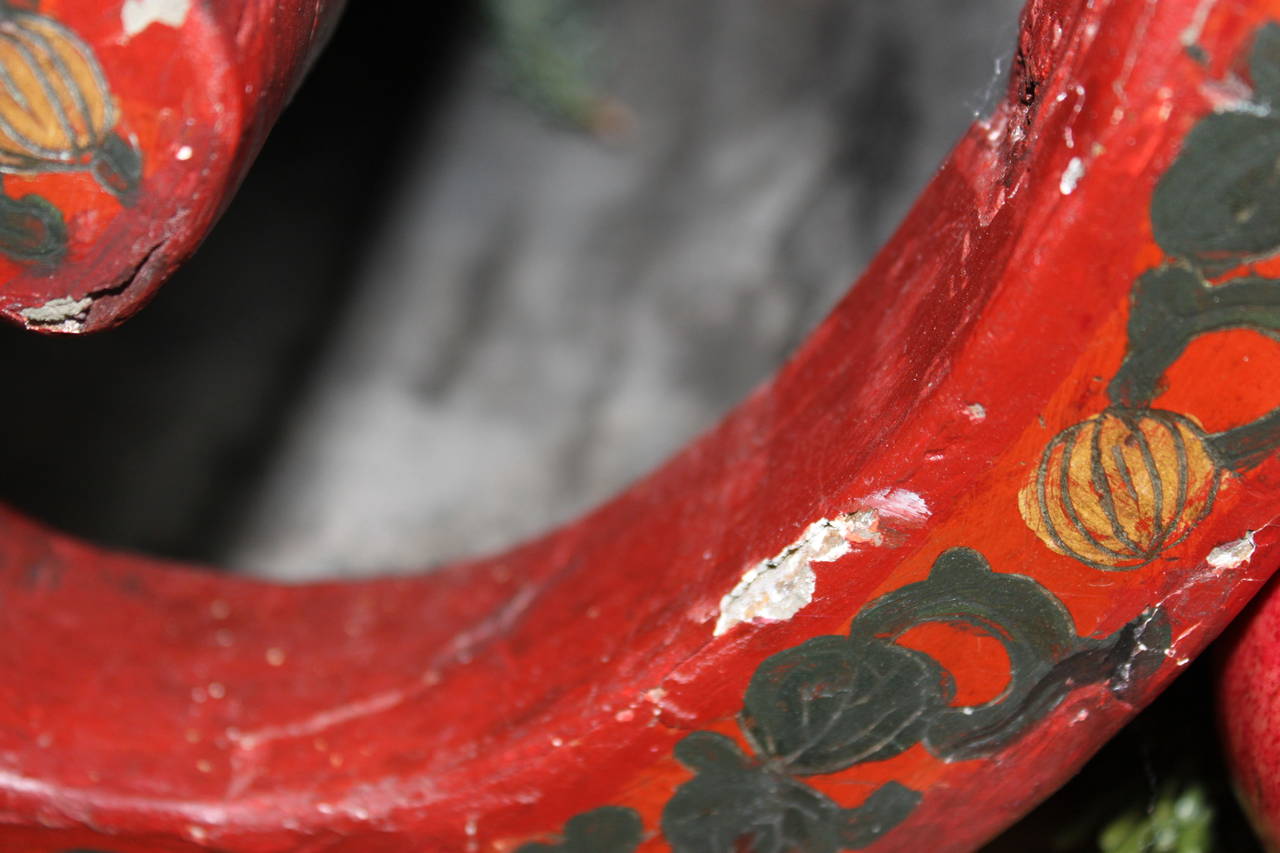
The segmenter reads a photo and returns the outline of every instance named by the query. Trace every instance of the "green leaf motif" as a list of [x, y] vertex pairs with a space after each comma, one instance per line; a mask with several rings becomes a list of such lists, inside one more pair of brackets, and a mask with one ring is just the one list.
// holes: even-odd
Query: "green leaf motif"
[[517, 848], [516, 853], [633, 853], [643, 839], [643, 824], [639, 816], [633, 809], [615, 806], [604, 806], [571, 818], [565, 825], [562, 840], [554, 843], [532, 842]]
[[1168, 254], [1186, 260], [1213, 276], [1280, 249], [1280, 167], [1280, 35], [1280, 26], [1273, 22], [1258, 29], [1248, 61], [1254, 88], [1253, 101], [1241, 103], [1235, 110], [1214, 113], [1200, 120], [1188, 134], [1175, 161], [1160, 178], [1152, 198], [1150, 213], [1155, 240]]
[[1187, 134], [1182, 151], [1157, 184], [1151, 203], [1151, 221], [1156, 242], [1169, 254], [1186, 259], [1213, 275], [1280, 249], [1280, 171], [1276, 168], [1280, 155], [1280, 119], [1249, 112], [1225, 112], [1205, 117]]
[[861, 806], [848, 810], [778, 768], [749, 758], [728, 738], [715, 732], [696, 732], [676, 746], [676, 758], [698, 773], [693, 780], [681, 786], [663, 812], [662, 831], [676, 853], [735, 853], [746, 849], [755, 853], [828, 853], [865, 847], [906, 817], [917, 805], [921, 795], [896, 783], [888, 783], [875, 791]]
[[[1161, 663], [1170, 638], [1167, 619], [1159, 610], [1143, 613], [1110, 637], [1078, 637], [1066, 607], [1047, 589], [1028, 576], [993, 571], [982, 555], [971, 548], [950, 548], [938, 556], [927, 579], [892, 591], [867, 605], [853, 620], [849, 634], [855, 642], [890, 641], [916, 626], [928, 623], [946, 623], [987, 636], [1002, 643], [1009, 660], [1010, 682], [1000, 695], [985, 703], [966, 707], [950, 707], [951, 689], [944, 690], [942, 702], [924, 710], [923, 743], [932, 754], [947, 760], [965, 760], [994, 754], [1013, 741], [1055, 707], [1071, 690], [1090, 683], [1106, 683], [1115, 695], [1125, 696], [1132, 686]], [[897, 701], [910, 708], [916, 701], [911, 694], [903, 694]]]
[[[1163, 662], [1171, 629], [1159, 609], [1145, 612], [1109, 637], [1079, 637], [1064, 604], [1031, 577], [993, 571], [981, 554], [970, 548], [951, 548], [939, 555], [926, 579], [882, 595], [856, 614], [848, 636], [820, 636], [773, 655], [760, 664], [748, 685], [738, 723], [755, 755], [745, 755], [731, 739], [719, 733], [696, 732], [677, 744], [675, 757], [696, 774], [676, 792], [662, 814], [662, 830], [676, 853], [828, 853], [867, 846], [908, 817], [922, 795], [897, 783], [887, 783], [856, 809], [843, 808], [798, 778], [838, 772], [858, 764], [890, 758], [917, 743], [948, 762], [993, 755], [1018, 738], [1073, 690], [1086, 684], [1103, 683], [1122, 700]], [[941, 622], [991, 637], [1003, 645], [1010, 663], [1010, 685], [991, 701], [975, 706], [951, 707], [956, 692], [953, 677], [928, 654], [896, 645], [897, 638], [917, 625]]]
[[955, 692], [950, 679], [929, 656], [885, 641], [858, 642], [844, 636], [820, 636], [768, 658], [757, 670], [747, 689], [740, 722], [755, 750], [796, 775], [829, 774], [859, 763], [890, 758], [920, 741], [931, 714], [948, 703]]
[[[1124, 406], [1146, 406], [1161, 391], [1165, 372], [1181, 356], [1191, 342], [1200, 336], [1235, 329], [1249, 329], [1275, 339], [1280, 339], [1280, 280], [1242, 275], [1222, 284], [1210, 284], [1199, 271], [1173, 264], [1148, 271], [1134, 283], [1128, 327], [1129, 349], [1107, 390], [1112, 400]], [[1223, 466], [1240, 472], [1262, 462], [1280, 445], [1280, 408], [1256, 420], [1209, 436], [1208, 441]]]
[[1270, 22], [1257, 31], [1250, 57], [1250, 70], [1256, 99], [1280, 107], [1280, 25]]
[[51, 266], [63, 260], [68, 244], [67, 229], [61, 211], [51, 203], [39, 195], [29, 193], [18, 200], [0, 193], [0, 252], [15, 260]]

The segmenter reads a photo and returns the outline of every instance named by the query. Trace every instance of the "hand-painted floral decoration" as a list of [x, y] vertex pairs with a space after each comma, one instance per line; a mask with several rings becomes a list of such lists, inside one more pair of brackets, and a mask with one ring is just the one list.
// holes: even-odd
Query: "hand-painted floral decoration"
[[1185, 537], [1211, 511], [1222, 475], [1256, 466], [1280, 445], [1280, 407], [1251, 423], [1209, 435], [1189, 415], [1150, 408], [1152, 400], [1161, 393], [1164, 374], [1197, 337], [1227, 330], [1250, 329], [1272, 337], [1280, 336], [1280, 280], [1244, 273], [1219, 284], [1210, 281], [1280, 252], [1280, 120], [1280, 27], [1273, 23], [1258, 31], [1250, 59], [1254, 98], [1231, 111], [1211, 113], [1190, 131], [1180, 154], [1158, 182], [1149, 209], [1156, 243], [1170, 256], [1165, 264], [1140, 276], [1133, 286], [1126, 355], [1107, 390], [1113, 406], [1103, 413], [1062, 431], [1050, 442], [1018, 499], [1024, 520], [1049, 548], [1103, 570], [1130, 570], [1144, 566]]
[[[0, 0], [0, 173], [27, 175], [51, 172], [89, 171], [104, 189], [126, 206], [134, 203], [142, 173], [141, 155], [136, 145], [117, 132], [118, 110], [102, 69], [91, 47], [66, 27], [51, 18], [15, 8]], [[26, 194], [18, 199], [0, 192], [0, 252], [16, 260], [54, 265], [65, 255], [68, 237], [63, 212], [39, 194]]]

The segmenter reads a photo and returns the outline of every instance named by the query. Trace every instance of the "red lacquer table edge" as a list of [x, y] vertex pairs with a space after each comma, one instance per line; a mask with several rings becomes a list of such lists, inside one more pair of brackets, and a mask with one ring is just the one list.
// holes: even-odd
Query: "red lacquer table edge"
[[[1041, 2], [1027, 7], [1009, 99], [965, 138], [867, 274], [771, 382], [665, 466], [580, 521], [507, 553], [408, 578], [286, 588], [96, 549], [8, 513], [0, 517], [0, 651], [8, 676], [0, 688], [0, 845], [27, 850], [516, 850], [531, 842], [565, 850], [710, 849], [736, 832], [800, 832], [805, 849], [969, 850], [1045, 797], [1206, 645], [1250, 597], [1273, 565], [1280, 465], [1272, 454], [1226, 455], [1238, 421], [1275, 408], [1260, 388], [1162, 384], [1145, 375], [1140, 335], [1126, 324], [1150, 276], [1195, 276], [1153, 244], [1149, 202], [1190, 129], [1222, 103], [1252, 104], [1237, 72], [1273, 6]], [[1177, 509], [1155, 508], [1156, 530], [1131, 526], [1105, 465], [1092, 491], [1113, 530], [1080, 508], [1069, 531], [1074, 440], [1119, 441], [1113, 461], [1148, 447], [1145, 496], [1179, 494]], [[886, 711], [868, 726], [834, 705], [862, 690]], [[1217, 353], [1269, 356], [1253, 339], [1227, 336]], [[782, 831], [752, 821], [802, 812]]]

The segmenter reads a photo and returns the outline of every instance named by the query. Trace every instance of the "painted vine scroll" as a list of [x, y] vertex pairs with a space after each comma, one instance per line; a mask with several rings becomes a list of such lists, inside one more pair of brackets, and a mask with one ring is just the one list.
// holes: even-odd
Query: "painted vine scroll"
[[[0, 515], [0, 657], [0, 845], [34, 851], [587, 851], [592, 853], [972, 849], [1051, 792], [1221, 630], [1274, 568], [1280, 483], [1277, 331], [1280, 219], [1272, 191], [1279, 140], [1271, 103], [1280, 93], [1280, 3], [1034, 1], [1026, 9], [1008, 99], [969, 133], [861, 281], [771, 383], [671, 462], [580, 521], [512, 551], [407, 579], [285, 587], [214, 575], [77, 543], [12, 514]], [[96, 193], [119, 183], [128, 155], [86, 147]]]

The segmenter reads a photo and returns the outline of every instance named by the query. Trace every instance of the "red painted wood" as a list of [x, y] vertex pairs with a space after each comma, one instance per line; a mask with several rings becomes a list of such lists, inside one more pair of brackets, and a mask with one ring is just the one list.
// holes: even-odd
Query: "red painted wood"
[[[5, 511], [0, 522], [0, 848], [42, 853], [76, 847], [118, 851], [511, 851], [532, 840], [554, 841], [570, 819], [606, 805], [631, 809], [643, 825], [639, 850], [668, 850], [661, 815], [696, 779], [673, 753], [694, 732], [717, 732], [754, 754], [736, 718], [757, 667], [817, 635], [848, 635], [882, 598], [923, 580], [949, 549], [975, 548], [999, 576], [1022, 575], [1064, 606], [1067, 627], [1087, 643], [1118, 634], [1154, 609], [1169, 635], [1150, 668], [1123, 671], [1125, 690], [1083, 675], [1105, 661], [1084, 655], [1049, 686], [1063, 690], [994, 753], [946, 761], [918, 743], [891, 757], [803, 777], [803, 786], [851, 808], [889, 780], [922, 794], [921, 802], [866, 850], [970, 850], [1045, 797], [1206, 645], [1256, 591], [1277, 558], [1280, 462], [1273, 453], [1241, 471], [1214, 470], [1215, 500], [1145, 564], [1109, 571], [1049, 547], [1018, 508], [1053, 437], [1111, 407], [1107, 386], [1125, 356], [1133, 281], [1165, 260], [1152, 238], [1150, 196], [1192, 127], [1221, 103], [1246, 97], [1244, 59], [1261, 22], [1280, 14], [1280, 2], [1231, 3], [1034, 0], [1026, 11], [1009, 99], [967, 135], [860, 282], [769, 384], [662, 468], [579, 521], [504, 554], [454, 565], [414, 578], [285, 588], [92, 547]], [[1232, 428], [1280, 405], [1269, 383], [1235, 382], [1208, 367], [1276, 357], [1274, 341], [1258, 335], [1203, 335], [1167, 373], [1155, 405], [1199, 419], [1204, 429]], [[814, 564], [814, 599], [789, 618], [743, 622], [715, 636], [722, 600], [758, 562], [780, 554], [815, 521], [862, 513], [844, 556]], [[997, 696], [1016, 678], [1001, 644], [936, 623], [902, 634], [901, 645], [928, 651], [956, 677], [958, 704]], [[1247, 572], [1208, 555], [1255, 530]], [[1115, 452], [1169, 435], [1148, 412]], [[1115, 660], [1114, 686], [1125, 664], [1148, 659], [1136, 645]]]
[[[26, 21], [35, 16], [65, 28], [100, 67], [103, 91], [85, 82], [58, 98], [75, 122], [77, 95], [114, 104], [114, 118], [106, 125], [140, 156], [140, 176], [125, 199], [105, 188], [88, 163], [102, 144], [91, 140], [91, 151], [55, 168], [43, 160], [14, 173], [2, 167], [4, 193], [15, 199], [34, 193], [58, 210], [66, 232], [56, 258], [31, 261], [0, 239], [0, 316], [42, 332], [88, 332], [117, 324], [142, 306], [175, 268], [194, 251], [229, 200], [279, 112], [338, 18], [341, 0], [151, 0], [9, 0], [20, 17], [1, 27], [21, 33]], [[28, 104], [37, 121], [53, 125], [50, 139], [66, 139], [57, 129], [58, 111], [46, 102]], [[17, 91], [29, 101], [40, 94], [40, 80], [16, 81]], [[7, 60], [10, 73], [18, 73], [31, 64], [20, 55]], [[7, 96], [0, 91], [0, 120]]]

